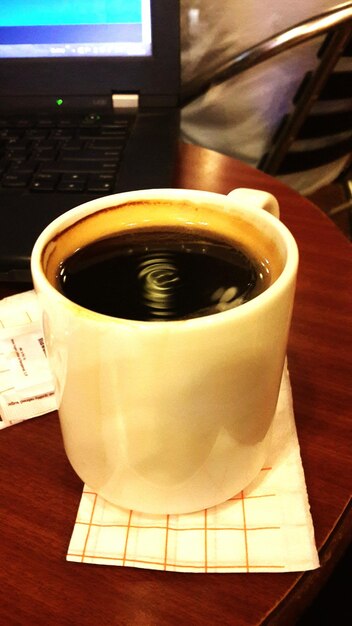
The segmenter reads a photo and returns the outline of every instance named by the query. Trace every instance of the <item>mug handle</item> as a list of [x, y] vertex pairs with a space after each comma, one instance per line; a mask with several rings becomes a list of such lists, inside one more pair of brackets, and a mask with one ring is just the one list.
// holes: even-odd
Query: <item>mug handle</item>
[[243, 206], [250, 205], [256, 208], [265, 210], [279, 219], [280, 219], [280, 213], [279, 204], [276, 198], [271, 194], [267, 192], [259, 190], [247, 188], [237, 188], [229, 193], [228, 197], [233, 200], [238, 204]]

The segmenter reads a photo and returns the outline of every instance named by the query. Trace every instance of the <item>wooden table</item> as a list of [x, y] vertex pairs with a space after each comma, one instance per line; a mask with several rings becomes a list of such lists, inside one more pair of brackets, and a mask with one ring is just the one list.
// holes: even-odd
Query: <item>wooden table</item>
[[[65, 556], [75, 519], [82, 486], [66, 459], [62, 444], [57, 414], [50, 414], [7, 429], [0, 433], [0, 496], [1, 500], [0, 551], [0, 624], [7, 626], [68, 626], [130, 626], [217, 625], [222, 626], [291, 625], [317, 592], [344, 550], [351, 535], [352, 515], [348, 505], [351, 483], [351, 447], [349, 424], [351, 409], [351, 299], [352, 269], [351, 248], [347, 240], [318, 208], [275, 180], [237, 161], [200, 148], [182, 145], [175, 184], [182, 187], [203, 189], [226, 193], [239, 185], [269, 190], [279, 198], [283, 220], [297, 239], [301, 260], [293, 322], [288, 355], [292, 381], [296, 421], [317, 543], [322, 566], [314, 572], [282, 574], [190, 574], [68, 563]], [[11, 293], [8, 286], [0, 285], [0, 297]]]

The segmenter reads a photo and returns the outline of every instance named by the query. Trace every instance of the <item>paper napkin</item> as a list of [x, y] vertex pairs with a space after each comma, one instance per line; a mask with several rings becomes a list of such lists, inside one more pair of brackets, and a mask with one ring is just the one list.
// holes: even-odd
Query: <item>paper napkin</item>
[[266, 463], [259, 475], [247, 488], [223, 504], [195, 513], [183, 515], [149, 515], [115, 506], [107, 502], [85, 485], [67, 555], [67, 561], [120, 566], [128, 566], [170, 571], [210, 573], [249, 572], [277, 572], [302, 571], [317, 568], [319, 564], [295, 425], [289, 376], [286, 368], [283, 377], [277, 410], [274, 420], [272, 446]]
[[31, 290], [0, 300], [0, 429], [16, 424], [24, 420], [48, 413], [56, 408], [53, 379], [46, 359], [41, 320], [41, 311], [35, 291]]

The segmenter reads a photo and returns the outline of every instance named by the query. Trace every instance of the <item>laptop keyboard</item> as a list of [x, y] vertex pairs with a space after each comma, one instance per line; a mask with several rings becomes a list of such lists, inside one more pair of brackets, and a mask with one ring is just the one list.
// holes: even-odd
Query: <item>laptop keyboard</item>
[[39, 116], [35, 119], [24, 116], [0, 118], [0, 188], [26, 189], [34, 193], [59, 191], [64, 192], [84, 192], [98, 194], [113, 192], [123, 150], [131, 128], [131, 117], [113, 116], [109, 117], [93, 114], [77, 118]]

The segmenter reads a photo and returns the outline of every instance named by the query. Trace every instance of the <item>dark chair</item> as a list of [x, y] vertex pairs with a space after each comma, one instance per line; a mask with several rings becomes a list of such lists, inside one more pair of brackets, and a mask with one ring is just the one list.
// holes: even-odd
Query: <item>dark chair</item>
[[[287, 50], [319, 37], [324, 38], [317, 55], [316, 68], [305, 76], [288, 112], [273, 137], [267, 153], [263, 156], [257, 168], [274, 176], [304, 171], [328, 164], [342, 157], [351, 158], [352, 144], [352, 2], [346, 2], [296, 25], [269, 38], [246, 50], [218, 69], [214, 75], [201, 85], [196, 92], [184, 94], [182, 104], [186, 104], [206, 92], [209, 88], [264, 62]], [[352, 194], [348, 183], [351, 170], [347, 167], [339, 182], [344, 185], [347, 193], [345, 205], [352, 207]], [[344, 56], [349, 60], [349, 70], [340, 69]]]

